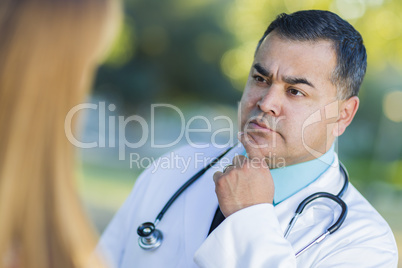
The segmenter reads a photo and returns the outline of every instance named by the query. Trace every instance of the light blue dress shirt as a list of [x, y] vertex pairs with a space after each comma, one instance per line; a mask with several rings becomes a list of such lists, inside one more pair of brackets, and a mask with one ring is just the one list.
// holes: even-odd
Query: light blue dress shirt
[[[313, 182], [323, 174], [330, 166], [334, 160], [334, 143], [329, 150], [319, 158], [305, 162], [280, 168], [270, 170], [272, 175], [275, 187], [274, 200], [274, 205], [278, 204], [296, 193], [306, 187]], [[247, 156], [246, 151], [245, 154]]]

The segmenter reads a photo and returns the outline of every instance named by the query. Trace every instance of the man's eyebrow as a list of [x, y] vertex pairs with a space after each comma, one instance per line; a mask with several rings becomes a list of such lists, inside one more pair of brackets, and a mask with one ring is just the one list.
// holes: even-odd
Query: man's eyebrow
[[[312, 82], [311, 82], [305, 78], [301, 77], [285, 76], [284, 78], [283, 76], [283, 81], [287, 83], [292, 85], [301, 84], [305, 84], [315, 89], [315, 87]], [[255, 70], [264, 76], [267, 77], [271, 78], [272, 76], [272, 74], [266, 69], [258, 63], [257, 63], [253, 65], [253, 66]]]
[[271, 73], [258, 63], [257, 63], [253, 65], [254, 69], [255, 69], [261, 74], [266, 77], [271, 77], [272, 75]]
[[283, 81], [287, 83], [292, 85], [301, 84], [305, 84], [315, 89], [315, 86], [309, 81], [305, 78], [301, 77], [297, 77], [285, 76], [284, 78], [283, 76]]

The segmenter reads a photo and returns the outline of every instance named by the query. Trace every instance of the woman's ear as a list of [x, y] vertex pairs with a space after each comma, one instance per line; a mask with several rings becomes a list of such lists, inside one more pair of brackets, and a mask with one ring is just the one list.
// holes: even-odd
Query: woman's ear
[[360, 102], [358, 97], [356, 96], [352, 96], [352, 97], [346, 100], [340, 102], [339, 115], [338, 119], [336, 123], [338, 125], [333, 128], [333, 134], [336, 138], [337, 137], [343, 134], [346, 129], [352, 121], [358, 109], [359, 105]]

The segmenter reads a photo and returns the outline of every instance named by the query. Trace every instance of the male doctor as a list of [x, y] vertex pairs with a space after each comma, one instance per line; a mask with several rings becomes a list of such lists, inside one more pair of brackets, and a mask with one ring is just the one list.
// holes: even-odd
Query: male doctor
[[[314, 10], [279, 15], [269, 26], [258, 44], [254, 59], [240, 104], [241, 128], [239, 135], [242, 146], [236, 146], [228, 151], [220, 161], [210, 168], [175, 200], [156, 227], [163, 235], [163, 241], [157, 249], [145, 250], [139, 246], [137, 229], [143, 222], [152, 222], [173, 194], [191, 177], [209, 163], [199, 159], [211, 159], [220, 155], [223, 150], [212, 146], [206, 149], [186, 147], [173, 152], [175, 156], [190, 160], [190, 167], [186, 169], [176, 166], [154, 170], [150, 168], [144, 171], [137, 181], [132, 193], [110, 224], [101, 238], [100, 247], [114, 267], [130, 268], [135, 267], [240, 267], [396, 267], [398, 258], [395, 240], [387, 223], [353, 186], [346, 181], [333, 145], [336, 138], [343, 133], [354, 117], [359, 105], [358, 92], [366, 71], [366, 52], [361, 35], [347, 22], [331, 12]], [[320, 198], [308, 205], [286, 238], [284, 233], [300, 202], [313, 193], [326, 192], [337, 195], [345, 184], [348, 188], [342, 197], [348, 208], [346, 219], [338, 230], [296, 257], [297, 253], [331, 226], [341, 214], [340, 206], [327, 198]], [[228, 164], [228, 159], [232, 164], [223, 169], [223, 163]]]

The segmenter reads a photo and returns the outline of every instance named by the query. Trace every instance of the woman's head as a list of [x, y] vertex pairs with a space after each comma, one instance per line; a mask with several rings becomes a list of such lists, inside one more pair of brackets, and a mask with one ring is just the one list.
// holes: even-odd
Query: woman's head
[[105, 54], [116, 31], [120, 15], [119, 2], [112, 0], [1, 0], [0, 5], [0, 175], [0, 256], [19, 256], [4, 259], [12, 263], [17, 259], [22, 267], [54, 267], [82, 267], [94, 245], [95, 241], [80, 205], [73, 181], [74, 169], [73, 147], [68, 142], [64, 132], [64, 119], [70, 108], [83, 101], [90, 87], [97, 64]]
[[56, 78], [67, 80], [81, 76], [83, 70], [87, 76], [108, 47], [116, 28], [118, 12], [116, 1], [106, 0], [2, 0], [0, 18], [1, 41], [0, 46], [2, 74], [7, 74], [10, 80], [15, 76], [24, 76], [29, 79], [25, 83], [35, 83], [39, 80], [43, 81]]

